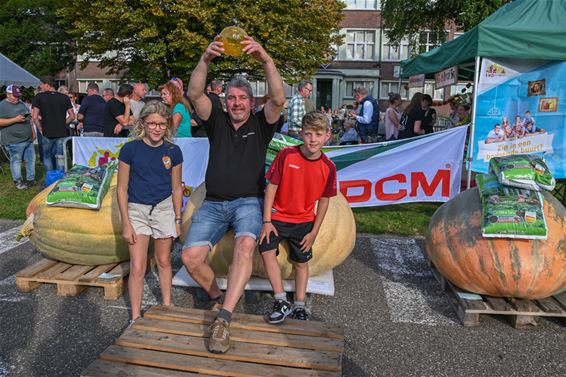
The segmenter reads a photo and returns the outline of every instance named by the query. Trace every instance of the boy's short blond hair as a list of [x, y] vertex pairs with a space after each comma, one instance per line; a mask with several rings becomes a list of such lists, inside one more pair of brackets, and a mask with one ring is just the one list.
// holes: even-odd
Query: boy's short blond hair
[[320, 111], [315, 111], [307, 113], [303, 116], [302, 121], [302, 130], [310, 129], [316, 131], [330, 131], [330, 126], [327, 115]]

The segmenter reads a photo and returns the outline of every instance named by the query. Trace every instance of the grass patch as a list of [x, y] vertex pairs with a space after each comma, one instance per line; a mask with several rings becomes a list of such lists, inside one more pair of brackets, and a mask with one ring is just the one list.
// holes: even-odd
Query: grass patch
[[[23, 220], [26, 218], [25, 214], [25, 210], [28, 204], [35, 195], [42, 189], [44, 180], [44, 170], [42, 164], [36, 164], [36, 170], [35, 175], [38, 185], [34, 188], [30, 188], [26, 190], [18, 190], [13, 183], [10, 171], [9, 163], [3, 162], [1, 165], [5, 174], [3, 175], [0, 170], [0, 199], [0, 218], [7, 219], [19, 219]], [[22, 172], [25, 178], [25, 170], [23, 167]]]
[[[424, 236], [431, 217], [441, 203], [410, 203], [404, 204], [366, 208], [354, 208], [353, 211], [356, 223], [357, 232], [373, 234], [388, 234], [406, 236]], [[36, 166], [36, 175], [37, 187], [22, 191], [16, 189], [12, 181], [8, 163], [4, 162], [0, 164], [4, 168], [5, 175], [0, 174], [0, 218], [25, 220], [25, 208], [33, 197], [43, 188], [44, 176], [44, 167], [38, 162]], [[559, 183], [555, 194], [560, 200], [566, 189], [563, 183]]]
[[353, 210], [357, 228], [357, 232], [375, 234], [390, 234], [406, 236], [424, 235], [428, 226], [431, 216], [442, 203], [409, 203], [404, 204], [367, 208], [354, 208]]

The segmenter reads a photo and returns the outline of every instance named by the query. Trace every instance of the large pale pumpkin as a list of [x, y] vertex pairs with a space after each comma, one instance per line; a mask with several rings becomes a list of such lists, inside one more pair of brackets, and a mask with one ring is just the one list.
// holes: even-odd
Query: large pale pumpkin
[[441, 274], [457, 286], [472, 292], [498, 297], [510, 297], [532, 299], [548, 297], [566, 290], [566, 210], [558, 200], [548, 193], [544, 192], [544, 211], [548, 227], [548, 240], [531, 240], [504, 238], [483, 238], [481, 234], [481, 204], [478, 189], [476, 188], [464, 192], [440, 207], [431, 219], [426, 238], [426, 250], [429, 257]]
[[94, 210], [47, 206], [44, 201], [52, 186], [48, 187], [37, 195], [30, 203], [27, 210], [28, 216], [33, 214], [33, 230], [30, 235], [31, 242], [44, 255], [50, 258], [72, 264], [96, 265], [119, 262], [129, 259], [128, 246], [122, 236], [122, 228], [116, 194], [116, 175], [114, 175], [108, 192], [102, 202], [100, 210]]
[[[339, 192], [337, 196], [332, 198], [326, 215], [318, 235], [313, 246], [313, 257], [309, 263], [309, 271], [311, 276], [315, 276], [331, 269], [342, 263], [353, 250], [356, 238], [356, 230], [353, 214], [345, 198]], [[234, 233], [230, 230], [213, 249], [207, 258], [217, 276], [226, 276], [231, 262], [234, 244]], [[201, 206], [205, 196], [205, 188], [202, 184], [193, 192], [183, 215], [183, 220], [181, 240], [184, 241], [194, 212]], [[282, 271], [282, 277], [286, 279], [293, 276], [293, 268], [288, 259], [288, 244], [284, 241], [280, 246], [278, 261]], [[254, 254], [252, 275], [266, 278], [266, 275], [261, 257], [257, 251]]]

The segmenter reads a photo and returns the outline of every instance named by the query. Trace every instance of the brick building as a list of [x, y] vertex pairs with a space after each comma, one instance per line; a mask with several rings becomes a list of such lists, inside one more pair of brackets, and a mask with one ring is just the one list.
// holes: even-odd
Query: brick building
[[[410, 57], [410, 48], [407, 41], [402, 42], [398, 49], [390, 45], [384, 32], [380, 9], [380, 0], [343, 0], [346, 6], [343, 11], [345, 17], [342, 22], [340, 32], [344, 36], [344, 40], [331, 64], [320, 66], [313, 78], [313, 99], [318, 109], [322, 106], [335, 109], [345, 104], [353, 103], [353, 88], [362, 85], [368, 87], [373, 96], [378, 99], [382, 110], [388, 105], [387, 94], [391, 92], [400, 93], [404, 99], [410, 98], [415, 91], [422, 91], [429, 94], [437, 101], [441, 101], [446, 97], [460, 91], [461, 85], [434, 91], [434, 82], [427, 81], [424, 88], [405, 89], [406, 82], [399, 79], [400, 61]], [[84, 93], [88, 82], [97, 82], [101, 88], [110, 87], [117, 88], [120, 80], [120, 74], [109, 75], [93, 61], [88, 64], [84, 70], [79, 69], [83, 58], [79, 55], [74, 71], [60, 73], [58, 78], [61, 84], [66, 83], [73, 90]], [[438, 38], [430, 32], [422, 31], [419, 41], [419, 52], [424, 52], [438, 46]], [[257, 98], [265, 95], [265, 82], [252, 83]], [[449, 41], [461, 34], [456, 32], [454, 27], [446, 27], [446, 37]], [[286, 85], [286, 95], [289, 99], [294, 93], [293, 87]]]

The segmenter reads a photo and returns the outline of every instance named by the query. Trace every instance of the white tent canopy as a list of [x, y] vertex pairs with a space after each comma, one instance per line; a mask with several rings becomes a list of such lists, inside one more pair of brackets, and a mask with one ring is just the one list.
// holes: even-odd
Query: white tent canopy
[[0, 54], [0, 86], [8, 85], [13, 84], [20, 86], [27, 87], [36, 87], [40, 84], [40, 80], [29, 72], [18, 65], [1, 53]]

